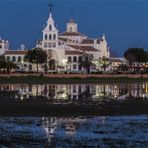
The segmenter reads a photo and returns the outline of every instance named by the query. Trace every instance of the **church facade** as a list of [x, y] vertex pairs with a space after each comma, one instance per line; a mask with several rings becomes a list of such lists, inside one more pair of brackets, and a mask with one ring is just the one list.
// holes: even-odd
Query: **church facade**
[[[47, 63], [49, 72], [52, 71], [60, 71], [79, 72], [83, 70], [80, 66], [80, 62], [82, 61], [84, 55], [86, 54], [92, 57], [93, 62], [97, 61], [103, 57], [110, 58], [110, 52], [104, 33], [101, 38], [94, 38], [96, 39], [89, 38], [85, 35], [79, 32], [77, 23], [71, 18], [69, 22], [66, 25], [66, 31], [63, 33], [59, 33], [59, 32], [55, 25], [54, 20], [52, 16], [52, 13], [50, 11], [49, 17], [47, 21], [46, 27], [43, 29], [42, 34], [43, 34], [42, 39], [37, 41], [36, 47], [41, 48], [46, 51], [47, 55], [48, 55], [48, 59]], [[20, 50], [9, 50], [9, 45], [8, 41], [2, 41], [4, 40], [0, 41], [0, 55], [4, 54], [7, 60], [15, 62], [21, 70], [26, 71], [34, 71], [36, 70], [36, 66], [32, 64], [25, 61], [25, 56], [27, 52], [23, 46]], [[91, 71], [96, 71], [97, 69], [96, 65], [94, 64], [95, 65], [91, 66]], [[43, 67], [41, 64], [39, 70], [43, 72]]]

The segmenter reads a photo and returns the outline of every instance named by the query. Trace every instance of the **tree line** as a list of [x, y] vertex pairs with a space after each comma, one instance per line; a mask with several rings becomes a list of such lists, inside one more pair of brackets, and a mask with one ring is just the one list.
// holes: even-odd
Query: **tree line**
[[[27, 54], [25, 56], [26, 61], [27, 61], [33, 64], [36, 64], [37, 72], [38, 74], [39, 64], [42, 64], [47, 62], [47, 55], [45, 51], [44, 51], [40, 48], [35, 48], [32, 50], [28, 50]], [[0, 70], [4, 69], [3, 70], [3, 73], [11, 73], [9, 72], [13, 69], [16, 69], [17, 68], [17, 64], [13, 63], [15, 62], [8, 61], [6, 60], [4, 55], [3, 55], [1, 56], [0, 57]]]
[[[125, 51], [124, 56], [128, 63], [129, 64], [122, 64], [119, 66], [119, 70], [126, 71], [129, 69], [127, 68], [131, 68], [133, 63], [137, 63], [137, 67], [138, 67], [140, 63], [144, 63], [148, 62], [148, 52], [146, 51], [142, 48], [129, 48], [129, 49]], [[25, 59], [29, 62], [33, 64], [36, 64], [37, 73], [38, 73], [40, 64], [43, 64], [43, 68], [45, 73], [49, 72], [48, 71], [48, 66], [47, 66], [49, 63], [52, 64], [52, 62], [47, 63], [48, 59], [50, 61], [51, 56], [48, 56], [46, 52], [40, 48], [35, 48], [31, 50], [28, 50], [27, 54], [25, 55]], [[93, 56], [88, 54], [84, 53], [80, 62], [79, 60], [79, 65], [83, 70], [84, 71], [89, 74], [91, 66], [97, 66], [102, 68], [105, 73], [107, 67], [110, 65], [110, 61], [109, 58], [105, 57], [102, 58], [97, 60], [94, 63]], [[16, 69], [17, 66], [18, 65], [10, 61], [7, 61], [4, 56], [0, 56], [0, 70], [3, 70], [4, 73], [9, 73], [12, 69]], [[49, 55], [51, 54], [50, 52]]]
[[148, 52], [146, 51], [142, 48], [129, 48], [129, 49], [125, 51], [124, 56], [128, 62], [130, 66], [134, 63], [136, 62], [138, 64], [148, 62]]
[[[40, 48], [35, 48], [31, 50], [28, 50], [27, 54], [25, 56], [26, 61], [33, 64], [36, 64], [37, 74], [39, 71], [39, 65], [42, 64], [43, 64], [43, 68], [45, 73], [49, 72], [48, 71], [48, 67], [47, 64], [53, 64], [52, 60], [51, 59], [52, 56], [50, 55], [53, 53], [49, 53], [49, 57], [46, 52], [47, 51], [45, 51]], [[84, 53], [82, 57], [82, 59], [79, 63], [79, 65], [84, 71], [85, 69], [86, 73], [90, 73], [90, 68], [93, 64], [93, 58], [92, 56], [85, 53]], [[17, 64], [14, 63], [6, 60], [4, 56], [1, 56], [0, 59], [0, 70], [4, 69], [3, 70], [4, 74], [5, 72], [9, 73], [12, 69], [16, 69], [17, 68]], [[47, 63], [47, 60], [49, 60], [49, 63]]]

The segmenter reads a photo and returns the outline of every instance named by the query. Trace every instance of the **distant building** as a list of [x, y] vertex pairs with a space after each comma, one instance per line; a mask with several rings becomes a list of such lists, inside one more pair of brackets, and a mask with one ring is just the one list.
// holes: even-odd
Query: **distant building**
[[51, 70], [59, 70], [60, 68], [65, 70], [67, 69], [71, 71], [81, 71], [81, 66], [80, 68], [79, 63], [82, 59], [83, 54], [85, 53], [91, 55], [93, 58], [93, 60], [97, 60], [103, 57], [104, 56], [108, 58], [110, 57], [110, 53], [105, 36], [104, 34], [101, 39], [93, 39], [89, 38], [85, 35], [79, 32], [78, 31], [78, 26], [72, 18], [70, 20], [67, 24], [66, 26], [66, 30], [64, 33], [58, 34], [58, 30], [55, 26], [52, 16], [51, 12], [48, 19], [46, 27], [43, 30], [43, 35], [42, 39], [37, 42], [37, 47], [39, 47], [46, 51], [49, 55], [49, 59], [48, 62], [50, 62], [50, 60], [54, 61], [55, 66], [51, 67], [54, 69], [48, 69]]
[[8, 49], [9, 51], [9, 42], [6, 40], [2, 40], [0, 36], [0, 55], [3, 55]]
[[126, 62], [125, 58], [120, 58], [116, 57], [114, 58], [110, 58], [110, 59], [109, 71], [113, 71], [111, 72], [116, 71], [117, 71], [120, 65], [122, 64], [126, 64]]

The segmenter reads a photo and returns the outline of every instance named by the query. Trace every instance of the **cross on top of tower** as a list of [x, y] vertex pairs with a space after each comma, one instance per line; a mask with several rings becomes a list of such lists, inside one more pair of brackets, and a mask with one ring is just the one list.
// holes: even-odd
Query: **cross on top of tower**
[[48, 5], [49, 6], [50, 14], [52, 11], [52, 9], [54, 6], [55, 5], [50, 2]]
[[72, 23], [74, 23], [74, 19], [73, 18], [74, 12], [71, 12], [71, 17], [69, 22]]
[[73, 18], [74, 12], [71, 12], [70, 16], [71, 14], [71, 18]]

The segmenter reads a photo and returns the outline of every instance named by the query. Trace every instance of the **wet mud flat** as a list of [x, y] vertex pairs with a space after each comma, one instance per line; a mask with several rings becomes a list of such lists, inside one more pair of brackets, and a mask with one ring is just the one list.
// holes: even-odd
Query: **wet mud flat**
[[0, 117], [0, 146], [11, 147], [53, 147], [95, 147], [148, 147], [148, 116], [144, 115], [134, 116], [129, 116], [87, 116], [72, 117], [74, 116], [68, 117]]
[[140, 98], [129, 98], [125, 100], [112, 100], [92, 101], [76, 102], [67, 103], [65, 102], [60, 103], [54, 102], [50, 102], [41, 98], [40, 99], [31, 101], [21, 101], [19, 102], [11, 101], [0, 102], [0, 116], [74, 116], [85, 115], [83, 116], [92, 115], [131, 115], [148, 114], [148, 99]]
[[43, 147], [47, 147], [49, 146], [48, 139], [47, 139], [45, 131], [42, 128], [41, 123], [41, 119], [37, 118], [26, 118], [22, 117], [16, 118], [17, 117], [11, 118], [13, 117], [7, 118], [9, 117], [3, 117], [5, 118], [0, 118], [0, 146], [13, 147], [19, 148], [20, 147], [25, 147], [29, 146], [29, 147], [33, 146], [34, 147], [38, 146]]

